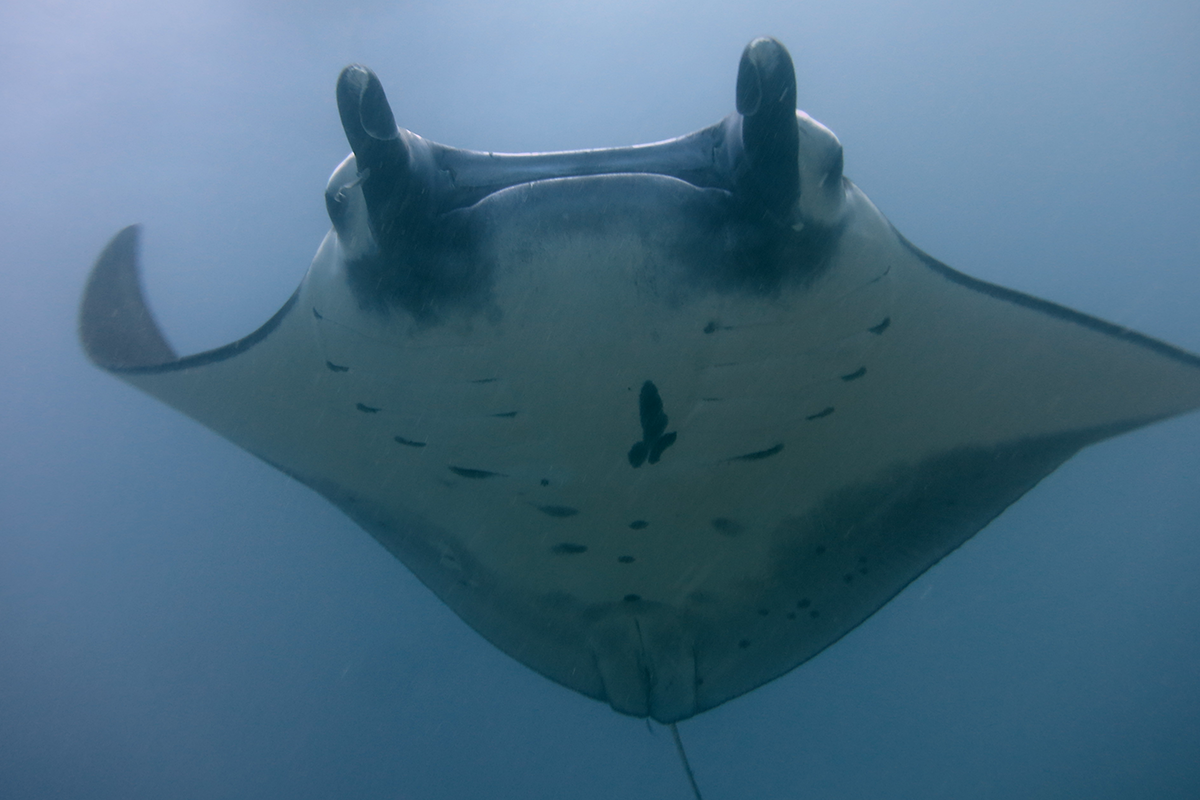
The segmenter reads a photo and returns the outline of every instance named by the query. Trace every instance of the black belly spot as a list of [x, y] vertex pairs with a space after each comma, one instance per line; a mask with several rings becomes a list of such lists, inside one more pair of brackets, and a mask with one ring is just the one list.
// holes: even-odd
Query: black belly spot
[[807, 608], [811, 605], [811, 601], [807, 598], [804, 598], [797, 602], [797, 609], [803, 609]]
[[629, 527], [634, 530], [640, 530], [644, 529], [648, 526], [648, 522], [644, 520], [635, 520], [629, 524]]
[[634, 594], [628, 594], [624, 596], [623, 601], [630, 603], [635, 603], [641, 600], [640, 595]]
[[636, 468], [645, 463], [654, 464], [658, 462], [664, 451], [676, 441], [677, 432], [665, 432], [669, 419], [665, 411], [658, 389], [652, 381], [645, 381], [639, 395], [639, 413], [643, 436], [642, 440], [634, 444], [628, 452], [628, 459], [632, 467]]
[[492, 414], [491, 416], [497, 418], [513, 418], [517, 415], [518, 411], [511, 411], [507, 412], [504, 412]]
[[749, 647], [751, 643], [748, 639], [743, 639], [739, 641], [738, 646], [743, 649], [745, 649]]
[[784, 444], [781, 442], [770, 448], [733, 457], [726, 460], [731, 461], [752, 461], [764, 459], [779, 453], [784, 449]]
[[414, 447], [422, 447], [426, 446], [426, 442], [411, 440], [397, 435], [393, 437], [396, 442], [403, 445]]
[[618, 562], [625, 564], [633, 563], [636, 559], [632, 556], [627, 555], [623, 555], [618, 557]]
[[864, 366], [851, 373], [841, 376], [841, 380], [848, 382], [861, 378], [866, 374], [866, 367]]
[[573, 516], [579, 513], [578, 509], [569, 506], [553, 505], [546, 505], [544, 506], [537, 506], [538, 510], [552, 517], [559, 518], [565, 518]]
[[465, 468], [451, 465], [447, 468], [461, 477], [472, 479], [482, 479], [494, 477], [506, 477], [504, 474], [487, 470]]
[[586, 552], [589, 548], [585, 545], [565, 542], [556, 545], [551, 548], [551, 552], [555, 554], [568, 555], [580, 554]]

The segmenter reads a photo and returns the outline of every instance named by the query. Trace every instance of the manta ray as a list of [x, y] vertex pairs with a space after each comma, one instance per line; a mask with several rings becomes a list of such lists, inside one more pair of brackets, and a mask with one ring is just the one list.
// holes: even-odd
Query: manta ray
[[632, 147], [533, 154], [474, 152], [441, 145], [398, 127], [378, 77], [363, 66], [346, 67], [336, 84], [339, 116], [352, 152], [331, 175], [324, 197], [332, 224], [299, 288], [275, 315], [247, 337], [204, 353], [178, 356], [153, 320], [140, 287], [137, 226], [118, 232], [94, 264], [82, 302], [79, 333], [90, 361], [185, 414], [321, 494], [368, 532], [470, 626], [510, 656], [548, 678], [624, 713], [673, 725], [788, 673], [845, 635], [1083, 447], [1200, 406], [1200, 357], [1111, 323], [961, 274], [911, 245], [843, 174], [843, 149], [834, 133], [796, 107], [797, 86], [790, 54], [774, 39], [756, 39], [740, 57], [735, 112], [710, 127], [669, 141]]

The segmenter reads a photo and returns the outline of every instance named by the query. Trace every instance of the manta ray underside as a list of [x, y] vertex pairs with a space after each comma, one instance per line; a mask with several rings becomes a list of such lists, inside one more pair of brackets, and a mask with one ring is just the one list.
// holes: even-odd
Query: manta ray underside
[[759, 38], [741, 56], [735, 112], [713, 126], [667, 142], [627, 148], [526, 155], [478, 153], [441, 146], [397, 127], [379, 80], [363, 66], [347, 67], [336, 87], [341, 120], [353, 152], [334, 172], [325, 194], [332, 227], [294, 296], [261, 329], [225, 347], [181, 358], [171, 351], [143, 301], [137, 263], [137, 227], [117, 233], [92, 270], [81, 309], [81, 339], [92, 361], [301, 481], [344, 510], [478, 632], [529, 668], [626, 714], [680, 721], [781, 676], [836, 641], [1084, 446], [1200, 406], [1200, 358], [1120, 327], [957, 273], [909, 244], [842, 173], [842, 146], [828, 129], [797, 110], [793, 64], [782, 44]]

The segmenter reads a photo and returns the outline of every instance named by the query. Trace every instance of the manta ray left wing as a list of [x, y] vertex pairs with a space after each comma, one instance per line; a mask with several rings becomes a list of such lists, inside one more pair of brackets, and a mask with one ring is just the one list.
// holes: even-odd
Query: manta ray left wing
[[687, 137], [641, 147], [534, 155], [493, 155], [445, 148], [397, 127], [378, 79], [362, 66], [345, 69], [337, 85], [341, 120], [354, 153], [333, 174], [325, 196], [333, 224], [296, 294], [258, 332], [217, 350], [177, 358], [157, 329], [139, 290], [136, 227], [118, 233], [92, 270], [81, 311], [81, 336], [91, 360], [319, 491], [355, 519], [477, 631], [532, 669], [625, 713], [674, 722], [713, 707], [795, 667], [846, 633], [1083, 446], [1200, 406], [1200, 358], [1063, 307], [965, 277], [909, 245], [843, 174], [841, 146], [830, 131], [797, 110], [792, 60], [780, 43], [762, 38], [747, 46], [738, 74], [736, 114]]

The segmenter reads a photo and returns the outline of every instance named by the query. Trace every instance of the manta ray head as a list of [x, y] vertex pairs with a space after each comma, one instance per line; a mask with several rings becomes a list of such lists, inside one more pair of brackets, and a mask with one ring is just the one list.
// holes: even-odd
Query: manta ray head
[[[671, 280], [701, 290], [775, 294], [786, 281], [812, 281], [828, 261], [845, 209], [841, 145], [831, 131], [795, 108], [796, 82], [791, 56], [777, 40], [762, 38], [749, 43], [742, 57], [737, 81], [737, 113], [696, 134], [642, 147], [532, 155], [481, 154], [442, 146], [397, 126], [380, 80], [369, 69], [354, 64], [340, 74], [337, 91], [339, 113], [353, 153], [333, 174], [326, 191], [326, 204], [343, 252], [347, 278], [363, 308], [401, 311], [429, 324], [452, 312], [475, 313], [492, 304], [498, 261], [493, 233], [496, 226], [560, 229], [569, 216], [611, 239], [613, 221], [637, 215], [639, 247], [643, 252], [668, 253], [690, 273]], [[624, 183], [604, 179], [624, 175]]]

